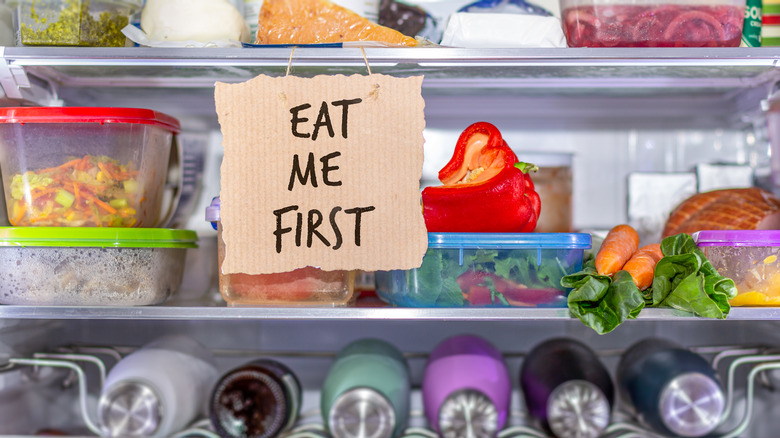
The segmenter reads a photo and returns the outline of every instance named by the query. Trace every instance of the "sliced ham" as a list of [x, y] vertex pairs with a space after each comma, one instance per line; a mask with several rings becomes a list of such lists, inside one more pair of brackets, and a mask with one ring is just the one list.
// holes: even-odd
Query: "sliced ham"
[[662, 237], [683, 233], [691, 233], [702, 230], [716, 230], [741, 229], [745, 230], [760, 229], [780, 229], [780, 200], [767, 191], [759, 188], [749, 188], [745, 189], [725, 189], [696, 194], [684, 201], [673, 210], [668, 219]]

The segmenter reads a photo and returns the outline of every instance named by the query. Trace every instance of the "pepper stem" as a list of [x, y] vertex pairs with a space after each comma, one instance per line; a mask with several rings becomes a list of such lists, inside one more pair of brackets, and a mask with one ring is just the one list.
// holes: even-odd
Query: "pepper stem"
[[513, 165], [520, 170], [525, 174], [527, 174], [531, 172], [537, 172], [540, 168], [534, 164], [530, 163], [522, 162], [517, 162]]

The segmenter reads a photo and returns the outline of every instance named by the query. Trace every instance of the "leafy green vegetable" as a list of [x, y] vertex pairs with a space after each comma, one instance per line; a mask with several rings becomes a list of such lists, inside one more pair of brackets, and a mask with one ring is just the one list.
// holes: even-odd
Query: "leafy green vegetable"
[[718, 319], [725, 319], [730, 311], [729, 299], [736, 296], [737, 290], [733, 280], [720, 275], [697, 246], [690, 235], [679, 234], [665, 239], [660, 246], [665, 257], [657, 264], [653, 284], [653, 305], [659, 307], [670, 307], [692, 313], [699, 316]]
[[613, 330], [625, 320], [635, 318], [645, 305], [644, 297], [634, 283], [627, 271], [619, 271], [612, 280], [607, 276], [597, 274], [593, 258], [585, 263], [583, 270], [577, 273], [562, 278], [561, 285], [573, 289], [568, 296], [568, 306], [571, 313], [578, 318], [586, 325], [592, 328], [599, 334], [604, 334]]
[[611, 331], [626, 319], [635, 318], [644, 307], [669, 307], [703, 317], [725, 319], [730, 311], [729, 299], [735, 297], [737, 292], [734, 282], [718, 273], [689, 235], [680, 234], [663, 239], [661, 247], [664, 256], [656, 266], [652, 287], [643, 292], [639, 291], [627, 271], [619, 271], [613, 278], [597, 274], [592, 258], [586, 262], [582, 271], [562, 278], [561, 285], [573, 289], [568, 296], [569, 311], [585, 324], [601, 334]]
[[429, 251], [423, 259], [423, 263], [417, 271], [415, 280], [421, 286], [417, 289], [421, 292], [414, 295], [415, 305], [423, 307], [442, 306], [463, 306], [463, 298], [460, 288], [455, 279], [466, 270], [466, 266], [462, 266], [446, 257], [442, 251]]

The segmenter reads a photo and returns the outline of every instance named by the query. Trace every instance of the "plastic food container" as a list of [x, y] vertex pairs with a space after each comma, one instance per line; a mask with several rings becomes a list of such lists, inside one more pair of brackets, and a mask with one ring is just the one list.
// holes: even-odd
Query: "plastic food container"
[[559, 0], [564, 31], [569, 47], [738, 47], [741, 41], [745, 4], [745, 0], [669, 0], [661, 1], [639, 0]]
[[222, 229], [220, 219], [220, 198], [216, 197], [206, 211], [206, 218], [218, 231], [219, 288], [220, 293], [229, 306], [318, 306], [335, 307], [346, 306], [352, 303], [356, 297], [354, 285], [354, 271], [325, 271], [315, 267], [307, 267], [284, 273], [255, 275], [241, 274], [222, 274], [222, 268], [226, 247], [222, 237]]
[[160, 226], [163, 193], [170, 155], [173, 134], [180, 131], [179, 121], [167, 115], [147, 109], [76, 107], [72, 108], [32, 107], [28, 108], [0, 108], [0, 166], [9, 221], [16, 226], [63, 226], [152, 227]]
[[428, 248], [420, 268], [410, 270], [376, 271], [377, 294], [391, 304], [406, 307], [465, 307], [500, 306], [523, 307], [565, 307], [567, 292], [560, 284], [561, 277], [581, 270], [585, 250], [591, 248], [591, 236], [586, 233], [429, 233]]
[[117, 47], [126, 46], [127, 39], [121, 31], [129, 22], [130, 16], [140, 9], [142, 1], [132, 0], [16, 0], [7, 3], [16, 7], [16, 19], [20, 41], [24, 45], [87, 46]]
[[735, 306], [780, 306], [780, 263], [778, 259], [780, 252], [780, 230], [708, 230], [694, 233], [693, 238], [708, 259], [719, 273], [734, 280], [739, 294], [729, 302]]
[[21, 305], [116, 306], [130, 306], [160, 304], [177, 291], [181, 282], [187, 248], [196, 248], [197, 235], [194, 231], [160, 229], [86, 228], [30, 227], [0, 227], [0, 303]]

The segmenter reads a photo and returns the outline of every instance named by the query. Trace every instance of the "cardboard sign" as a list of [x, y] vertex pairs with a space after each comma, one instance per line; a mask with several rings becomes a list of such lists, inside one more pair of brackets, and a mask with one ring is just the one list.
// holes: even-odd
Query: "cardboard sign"
[[320, 76], [312, 78], [260, 76], [241, 84], [217, 83], [215, 93], [216, 107], [223, 136], [224, 155], [221, 171], [221, 212], [222, 234], [226, 247], [222, 273], [262, 274], [283, 272], [314, 265], [326, 270], [354, 269], [371, 270], [409, 269], [419, 267], [427, 247], [427, 234], [421, 210], [419, 180], [421, 176], [423, 157], [424, 102], [421, 95], [422, 77], [399, 78], [376, 74], [367, 76]]

